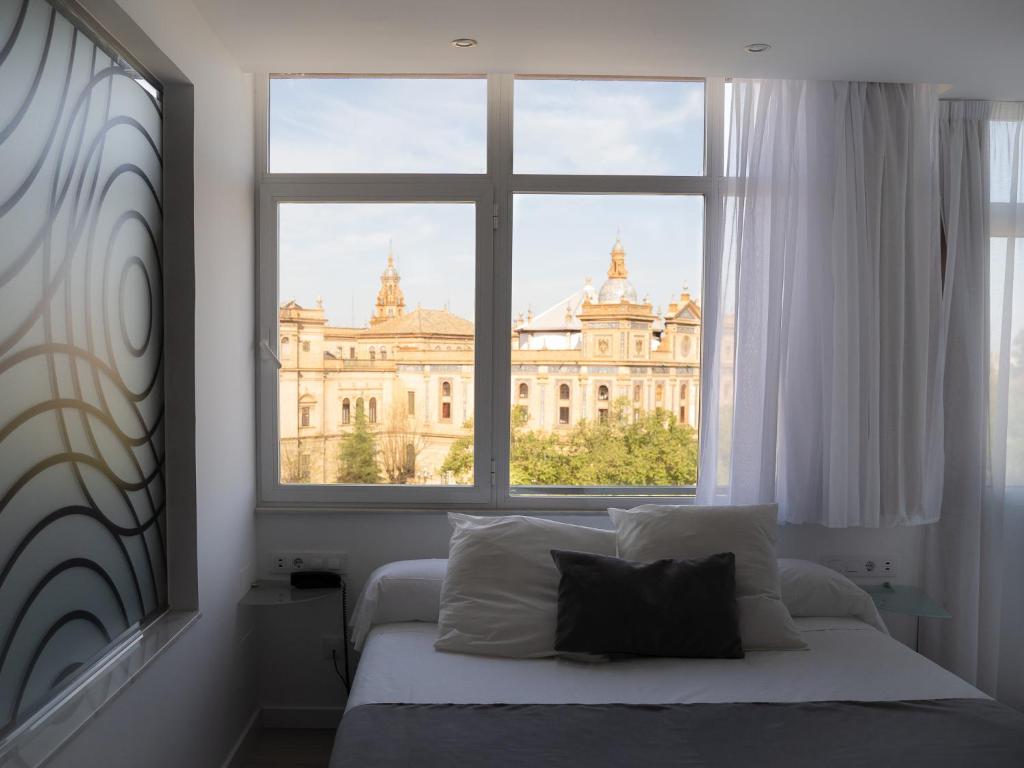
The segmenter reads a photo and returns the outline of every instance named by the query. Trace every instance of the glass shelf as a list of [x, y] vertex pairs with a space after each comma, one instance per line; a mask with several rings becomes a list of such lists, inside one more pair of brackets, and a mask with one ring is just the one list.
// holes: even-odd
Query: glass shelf
[[239, 602], [243, 606], [264, 606], [287, 605], [309, 602], [332, 596], [340, 596], [342, 590], [336, 587], [328, 588], [298, 589], [292, 587], [288, 581], [278, 580], [261, 580], [255, 582]]
[[892, 584], [887, 583], [882, 584], [866, 585], [862, 588], [870, 594], [876, 606], [880, 611], [929, 618], [950, 619], [951, 614], [919, 588], [910, 585]]

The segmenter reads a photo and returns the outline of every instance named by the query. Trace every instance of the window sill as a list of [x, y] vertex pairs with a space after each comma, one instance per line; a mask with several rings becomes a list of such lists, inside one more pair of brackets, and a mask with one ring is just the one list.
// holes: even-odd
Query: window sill
[[609, 507], [630, 508], [644, 504], [689, 505], [696, 504], [695, 496], [684, 496], [652, 498], [648, 497], [601, 499], [589, 499], [585, 496], [558, 499], [559, 504], [545, 503], [544, 497], [527, 497], [526, 503], [517, 503], [517, 499], [504, 506], [482, 505], [409, 505], [387, 504], [307, 503], [263, 503], [256, 506], [255, 511], [256, 515], [293, 514], [340, 515], [379, 514], [442, 515], [453, 512], [484, 516], [523, 515], [546, 517], [569, 516], [605, 516]]
[[0, 764], [16, 764], [25, 768], [34, 768], [44, 763], [67, 742], [140, 674], [152, 662], [184, 634], [201, 616], [200, 612], [168, 610], [98, 662], [88, 676], [34, 715], [0, 745]]

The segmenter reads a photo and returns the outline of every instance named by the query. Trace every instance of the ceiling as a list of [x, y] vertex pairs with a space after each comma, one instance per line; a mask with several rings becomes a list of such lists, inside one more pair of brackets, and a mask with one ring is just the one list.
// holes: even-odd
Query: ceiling
[[[406, 73], [509, 72], [528, 74], [591, 74], [701, 76], [713, 75], [925, 82], [951, 85], [950, 96], [1024, 99], [1024, 0], [503, 0], [193, 0], [245, 71]], [[448, 44], [455, 37], [474, 37], [481, 43], [475, 48], [457, 51]], [[768, 42], [774, 47], [767, 53], [752, 56], [742, 49], [751, 42]]]

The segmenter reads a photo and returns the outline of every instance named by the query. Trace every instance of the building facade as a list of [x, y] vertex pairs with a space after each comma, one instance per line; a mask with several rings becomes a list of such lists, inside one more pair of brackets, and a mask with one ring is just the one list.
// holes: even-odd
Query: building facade
[[[341, 443], [361, 417], [374, 435], [382, 483], [442, 483], [452, 480], [439, 471], [452, 443], [472, 432], [475, 334], [473, 323], [444, 309], [407, 309], [393, 255], [389, 253], [371, 318], [365, 327], [329, 327], [321, 300], [311, 309], [290, 301], [279, 307], [279, 424], [282, 482], [336, 483]], [[638, 295], [628, 278], [625, 249], [616, 238], [604, 284], [597, 290], [588, 278], [582, 287], [542, 313], [517, 316], [511, 327], [511, 403], [520, 410], [525, 429], [566, 432], [582, 420], [607, 420], [618, 407], [635, 416], [660, 408], [696, 429], [699, 410], [701, 309], [685, 288], [663, 313]]]

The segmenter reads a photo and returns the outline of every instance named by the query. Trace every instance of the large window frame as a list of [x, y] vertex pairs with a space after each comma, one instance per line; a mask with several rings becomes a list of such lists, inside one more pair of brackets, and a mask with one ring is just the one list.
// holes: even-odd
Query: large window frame
[[[724, 177], [724, 78], [651, 77], [647, 78], [568, 76], [564, 79], [703, 81], [705, 87], [704, 174], [696, 176], [547, 174], [514, 174], [513, 169], [514, 81], [528, 77], [503, 74], [475, 75], [487, 79], [487, 155], [486, 174], [268, 173], [270, 74], [256, 77], [257, 227], [257, 458], [259, 507], [273, 509], [360, 511], [426, 511], [460, 508], [485, 510], [565, 513], [605, 510], [609, 505], [692, 502], [694, 488], [574, 487], [510, 488], [510, 413], [513, 403], [508, 319], [512, 316], [513, 197], [518, 194], [615, 195], [698, 195], [704, 198], [704, 245], [701, 295], [715, 287], [708, 256], [715, 252], [720, 206], [716, 204]], [[277, 411], [278, 266], [277, 245], [277, 205], [294, 202], [468, 202], [476, 204], [475, 396], [473, 484], [468, 486], [336, 485], [289, 485], [280, 483]], [[471, 75], [423, 74], [416, 77], [466, 77]], [[355, 74], [335, 76], [361, 78], [381, 75]]]

